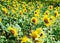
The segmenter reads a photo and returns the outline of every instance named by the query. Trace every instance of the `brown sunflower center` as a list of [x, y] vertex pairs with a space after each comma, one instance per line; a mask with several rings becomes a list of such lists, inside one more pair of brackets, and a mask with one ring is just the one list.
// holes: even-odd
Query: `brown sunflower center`
[[50, 10], [52, 8], [50, 5]]
[[55, 18], [57, 15], [57, 13], [54, 13]]
[[49, 23], [48, 19], [45, 18], [44, 21], [45, 23]]
[[41, 36], [43, 36], [42, 32], [40, 35]]
[[46, 14], [47, 15], [48, 15], [47, 11]]
[[14, 31], [12, 30], [10, 30], [11, 34], [14, 34]]
[[31, 21], [35, 23], [37, 21], [35, 19], [31, 19], [33, 20]]
[[37, 14], [37, 12], [34, 13]]

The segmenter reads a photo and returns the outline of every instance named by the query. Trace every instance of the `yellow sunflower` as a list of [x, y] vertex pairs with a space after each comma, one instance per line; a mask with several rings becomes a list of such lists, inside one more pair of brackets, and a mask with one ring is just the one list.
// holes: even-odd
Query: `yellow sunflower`
[[36, 31], [39, 35], [41, 33], [42, 29], [40, 28], [36, 28], [35, 32]]
[[5, 15], [7, 13], [7, 9], [6, 8], [2, 8], [2, 11]]
[[22, 15], [23, 13], [24, 12], [20, 11], [19, 14]]
[[37, 18], [33, 17], [32, 16], [31, 21], [33, 24], [37, 24], [38, 22]]
[[40, 33], [40, 38], [44, 38], [45, 36], [43, 32]]
[[51, 23], [47, 16], [44, 16], [43, 20], [46, 26], [49, 26]]
[[54, 11], [54, 16], [57, 17], [58, 17], [58, 11]]
[[54, 20], [55, 18], [56, 17], [52, 16], [51, 15], [50, 20]]
[[36, 39], [35, 38], [39, 37], [39, 36], [36, 31], [32, 31], [32, 33], [30, 34], [32, 37], [32, 38]]
[[12, 28], [13, 27], [8, 27], [8, 29], [12, 35], [17, 36], [17, 32], [16, 29]]
[[44, 15], [49, 15], [49, 11], [48, 10], [44, 12]]
[[48, 7], [49, 10], [52, 10], [53, 8], [52, 4], [51, 6], [50, 4]]
[[34, 13], [35, 18], [37, 16], [39, 16], [39, 10], [35, 10]]
[[27, 40], [28, 42], [28, 37], [24, 36], [25, 37], [21, 38], [21, 43], [26, 43]]

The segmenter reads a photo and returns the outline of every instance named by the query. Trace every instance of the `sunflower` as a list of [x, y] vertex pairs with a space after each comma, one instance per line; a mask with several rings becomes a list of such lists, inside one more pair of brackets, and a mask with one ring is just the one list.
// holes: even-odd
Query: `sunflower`
[[28, 37], [24, 36], [25, 37], [21, 38], [21, 43], [26, 43], [28, 41]]
[[49, 11], [48, 10], [44, 12], [44, 15], [49, 15]]
[[58, 15], [58, 11], [54, 11], [54, 16], [57, 17]]
[[52, 20], [56, 17], [52, 16], [51, 15], [50, 20]]
[[12, 28], [13, 27], [8, 27], [8, 29], [12, 35], [17, 36], [17, 32], [16, 29]]
[[47, 16], [44, 16], [43, 20], [46, 26], [49, 26], [51, 23]]
[[40, 33], [40, 38], [44, 38], [45, 36], [43, 32]]
[[35, 32], [36, 31], [39, 35], [41, 33], [42, 29], [40, 28], [36, 28]]
[[50, 4], [48, 7], [49, 10], [52, 10], [53, 8], [52, 4], [51, 6]]
[[35, 18], [37, 16], [39, 16], [39, 10], [35, 10], [34, 13]]
[[33, 24], [37, 24], [38, 22], [37, 18], [33, 17], [32, 16], [31, 21]]
[[5, 15], [7, 13], [7, 9], [6, 8], [2, 8], [2, 11]]
[[19, 14], [22, 15], [23, 13], [24, 12], [20, 11]]
[[32, 33], [30, 34], [32, 37], [34, 39], [38, 37], [39, 37], [39, 36], [36, 31], [32, 31]]

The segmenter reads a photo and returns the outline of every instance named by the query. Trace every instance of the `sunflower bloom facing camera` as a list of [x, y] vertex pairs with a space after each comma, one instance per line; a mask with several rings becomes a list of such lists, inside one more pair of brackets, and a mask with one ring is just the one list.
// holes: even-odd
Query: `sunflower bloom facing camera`
[[8, 29], [12, 35], [17, 36], [17, 32], [16, 29], [12, 28], [13, 27], [8, 27]]
[[48, 10], [52, 10], [53, 8], [52, 4], [51, 6], [50, 4], [48, 7]]
[[51, 23], [47, 16], [46, 15], [43, 19], [45, 25], [48, 26], [51, 24]]
[[45, 36], [43, 32], [40, 33], [40, 38], [44, 38]]
[[35, 17], [39, 16], [39, 10], [38, 9], [34, 11], [34, 15]]
[[31, 23], [35, 24], [39, 23], [38, 22], [37, 18], [33, 17], [31, 19]]
[[34, 39], [38, 37], [39, 37], [39, 36], [36, 31], [32, 31], [32, 33], [30, 34], [32, 37]]
[[49, 11], [48, 10], [44, 12], [44, 15], [49, 15]]

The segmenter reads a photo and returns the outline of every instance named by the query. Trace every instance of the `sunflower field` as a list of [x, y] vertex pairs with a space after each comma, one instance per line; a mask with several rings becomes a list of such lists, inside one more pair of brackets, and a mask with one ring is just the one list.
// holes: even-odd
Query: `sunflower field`
[[60, 43], [60, 0], [0, 0], [0, 43]]

